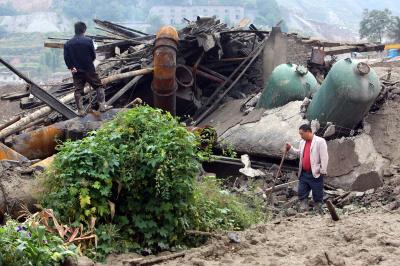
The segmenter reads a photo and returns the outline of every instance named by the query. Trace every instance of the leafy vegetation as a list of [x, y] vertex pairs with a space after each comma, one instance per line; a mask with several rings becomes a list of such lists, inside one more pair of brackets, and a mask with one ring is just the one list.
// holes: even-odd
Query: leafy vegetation
[[400, 17], [396, 16], [397, 17], [394, 17], [390, 28], [389, 37], [395, 42], [400, 42]]
[[52, 209], [62, 222], [77, 226], [81, 223], [88, 227], [95, 217], [98, 247], [87, 247], [85, 254], [100, 261], [107, 254], [114, 252], [136, 251], [157, 252], [189, 244], [185, 235], [185, 230], [192, 229], [209, 231], [216, 230], [233, 230], [245, 228], [252, 224], [262, 220], [262, 213], [258, 207], [248, 208], [248, 204], [241, 203], [241, 199], [221, 189], [220, 184], [215, 178], [208, 177], [201, 181], [196, 180], [200, 162], [210, 157], [208, 144], [202, 137], [213, 134], [209, 129], [195, 134], [191, 133], [172, 116], [147, 106], [142, 106], [119, 114], [116, 118], [101, 129], [82, 140], [63, 144], [55, 159], [52, 169], [48, 171], [46, 181], [48, 192], [43, 199], [43, 207]]
[[77, 248], [73, 245], [66, 246], [61, 238], [47, 231], [44, 226], [33, 223], [29, 219], [26, 223], [21, 224], [13, 220], [8, 220], [6, 224], [0, 228], [0, 265], [16, 266], [33, 265], [37, 266], [60, 265], [69, 256], [76, 256]]
[[64, 143], [54, 162], [54, 169], [50, 174], [49, 193], [44, 199], [44, 205], [54, 210], [62, 220], [88, 224], [93, 216], [100, 223], [115, 223], [126, 236], [143, 248], [154, 250], [166, 249], [180, 243], [185, 230], [188, 229], [194, 178], [198, 172], [198, 168], [202, 155], [198, 152], [196, 137], [190, 133], [170, 115], [145, 105], [127, 112], [120, 113], [115, 120], [83, 140]]

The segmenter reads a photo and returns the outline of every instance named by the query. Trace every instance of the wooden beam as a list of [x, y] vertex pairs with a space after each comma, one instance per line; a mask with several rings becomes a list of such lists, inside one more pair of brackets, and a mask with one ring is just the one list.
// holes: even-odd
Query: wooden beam
[[112, 98], [107, 101], [107, 105], [111, 105], [117, 100], [126, 92], [139, 81], [142, 76], [143, 78], [143, 75], [140, 75], [135, 77], [129, 82], [121, 89], [115, 94], [112, 97]]
[[64, 47], [64, 43], [49, 42], [45, 42], [44, 45], [44, 47], [49, 48], [63, 49]]

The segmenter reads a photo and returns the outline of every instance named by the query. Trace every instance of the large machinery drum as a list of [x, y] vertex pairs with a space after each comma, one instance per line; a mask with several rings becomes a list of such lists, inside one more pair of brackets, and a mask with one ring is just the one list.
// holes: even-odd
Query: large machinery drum
[[379, 94], [381, 89], [379, 79], [374, 70], [369, 67], [366, 63], [361, 62], [348, 58], [339, 61], [333, 65], [326, 78], [318, 91], [314, 96], [307, 110], [307, 119], [311, 121], [315, 119], [319, 121], [322, 126], [331, 121], [339, 129], [353, 129], [361, 122], [363, 118], [368, 112], [370, 108]]
[[318, 90], [319, 84], [315, 78], [304, 66], [292, 64], [281, 64], [274, 69], [267, 83], [257, 104], [257, 108], [261, 108], [270, 109], [282, 106], [292, 101], [302, 100], [306, 97], [309, 97]]

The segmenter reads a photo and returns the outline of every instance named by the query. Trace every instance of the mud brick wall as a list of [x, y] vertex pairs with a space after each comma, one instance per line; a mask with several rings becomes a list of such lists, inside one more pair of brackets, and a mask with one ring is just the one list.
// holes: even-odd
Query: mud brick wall
[[307, 64], [307, 60], [309, 59], [309, 55], [311, 52], [311, 47], [302, 43], [301, 42], [298, 38], [294, 37], [288, 37], [288, 45], [287, 62], [299, 65], [303, 65], [306, 66]]

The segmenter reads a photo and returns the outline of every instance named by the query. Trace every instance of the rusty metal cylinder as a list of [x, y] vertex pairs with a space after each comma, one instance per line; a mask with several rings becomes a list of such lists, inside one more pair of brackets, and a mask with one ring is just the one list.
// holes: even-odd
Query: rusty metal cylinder
[[[90, 113], [83, 117], [79, 117], [61, 122], [29, 132], [18, 135], [13, 138], [10, 148], [16, 152], [30, 159], [44, 159], [53, 155], [56, 151], [56, 146], [63, 141], [70, 139], [74, 140], [81, 139], [86, 136], [88, 132], [99, 129], [104, 122], [112, 119], [120, 109], [111, 109], [104, 113], [96, 112]], [[0, 150], [0, 156], [1, 154], [1, 148]]]
[[153, 76], [153, 80], [151, 86], [153, 93], [154, 106], [169, 112], [174, 116], [176, 113], [176, 92], [177, 88], [176, 75], [176, 57], [179, 37], [176, 29], [170, 26], [163, 26], [156, 35], [155, 47], [153, 53], [153, 63], [154, 67]]
[[63, 124], [59, 123], [53, 125], [41, 128], [37, 130], [28, 133], [24, 133], [15, 137], [13, 141], [12, 149], [21, 154], [25, 156], [29, 159], [43, 159], [49, 157], [55, 153], [57, 144], [57, 140], [63, 140], [65, 139], [64, 135]]

